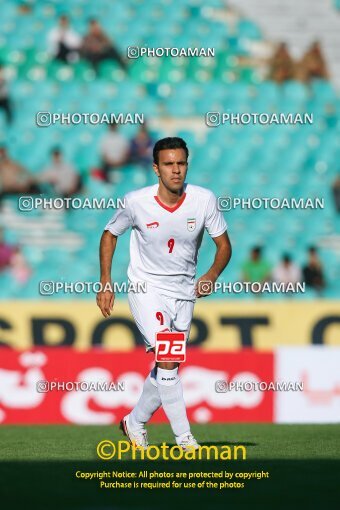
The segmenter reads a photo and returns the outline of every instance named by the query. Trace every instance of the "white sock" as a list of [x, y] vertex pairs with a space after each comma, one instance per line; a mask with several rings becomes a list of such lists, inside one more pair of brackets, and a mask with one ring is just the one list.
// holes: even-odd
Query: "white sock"
[[155, 375], [155, 370], [154, 368], [146, 378], [143, 387], [142, 393], [137, 403], [134, 408], [131, 412], [129, 416], [129, 422], [132, 430], [144, 429], [144, 424], [148, 422], [154, 413], [161, 405], [161, 401], [158, 390]]
[[179, 436], [190, 433], [190, 426], [187, 417], [183, 394], [183, 390], [181, 381], [178, 375], [178, 368], [171, 370], [164, 369], [157, 367], [157, 384], [159, 393], [164, 411], [169, 421], [175, 436]]

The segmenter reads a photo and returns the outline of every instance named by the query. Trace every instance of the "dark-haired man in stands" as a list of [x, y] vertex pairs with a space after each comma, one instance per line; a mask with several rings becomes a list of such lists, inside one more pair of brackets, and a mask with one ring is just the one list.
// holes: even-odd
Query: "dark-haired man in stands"
[[80, 189], [80, 178], [72, 164], [64, 160], [61, 150], [58, 146], [52, 149], [51, 156], [51, 162], [42, 174], [38, 178], [39, 182], [43, 183], [47, 183], [51, 185], [55, 194], [65, 198], [70, 197]]
[[99, 22], [95, 19], [91, 19], [89, 22], [89, 28], [87, 33], [84, 37], [82, 42], [81, 51], [82, 56], [90, 62], [96, 71], [100, 62], [107, 59], [116, 60], [124, 71], [128, 67], [110, 39], [105, 33]]
[[286, 289], [288, 284], [293, 284], [296, 286], [297, 283], [301, 282], [302, 277], [300, 268], [293, 262], [291, 257], [288, 253], [284, 253], [282, 257], [281, 261], [273, 270], [272, 276], [274, 281], [278, 283], [283, 283]]
[[131, 163], [140, 165], [146, 168], [149, 167], [152, 160], [152, 154], [153, 142], [151, 136], [149, 132], [146, 124], [142, 124], [139, 129], [135, 136], [130, 143], [130, 155], [129, 160]]
[[40, 189], [35, 182], [33, 177], [22, 165], [10, 158], [6, 148], [2, 146], [0, 149], [0, 198], [5, 195], [32, 193], [39, 193]]
[[281, 43], [270, 60], [269, 65], [269, 79], [281, 84], [285, 82], [294, 78], [294, 62], [292, 58], [289, 53], [288, 49], [285, 43]]
[[336, 211], [340, 214], [340, 172], [334, 181], [332, 186], [332, 190], [334, 199], [334, 203]]
[[329, 75], [326, 62], [321, 49], [320, 43], [316, 40], [310, 47], [305, 54], [297, 66], [297, 79], [306, 83], [314, 79], [322, 79], [327, 80], [329, 79]]
[[12, 122], [12, 107], [10, 98], [8, 85], [5, 74], [5, 70], [4, 66], [0, 63], [0, 107], [5, 113], [7, 122], [10, 123]]
[[58, 25], [49, 32], [48, 37], [48, 43], [50, 51], [54, 58], [67, 63], [71, 63], [79, 59], [79, 49], [81, 45], [81, 37], [71, 28], [69, 19], [66, 15], [62, 15], [59, 19]]
[[319, 292], [323, 290], [325, 286], [325, 282], [322, 264], [315, 246], [311, 246], [308, 250], [308, 260], [306, 264], [303, 269], [303, 275], [304, 281], [307, 286]]
[[106, 182], [115, 182], [117, 175], [115, 172], [128, 163], [129, 153], [129, 141], [119, 132], [117, 123], [114, 122], [109, 125], [109, 130], [103, 137], [100, 144], [101, 159], [102, 159], [101, 169], [103, 173], [103, 177]]
[[256, 246], [251, 249], [250, 258], [246, 261], [245, 261], [242, 267], [243, 278], [244, 282], [248, 282], [253, 283], [255, 282], [264, 283], [271, 279], [271, 267], [267, 260], [262, 257], [262, 247]]

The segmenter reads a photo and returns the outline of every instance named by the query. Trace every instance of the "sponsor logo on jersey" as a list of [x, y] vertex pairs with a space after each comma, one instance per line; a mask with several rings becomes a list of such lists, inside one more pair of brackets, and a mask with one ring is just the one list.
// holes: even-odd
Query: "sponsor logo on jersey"
[[[155, 346], [156, 350], [155, 357], [156, 362], [160, 362], [171, 361], [180, 363], [185, 361], [186, 357], [186, 336], [184, 332], [175, 332], [168, 331], [164, 332], [156, 332], [156, 341]], [[175, 379], [162, 376], [162, 380], [167, 381], [171, 381]]]
[[187, 219], [187, 227], [188, 231], [194, 231], [196, 227], [196, 219], [194, 218], [191, 218]]
[[156, 221], [151, 223], [146, 224], [147, 228], [150, 229], [157, 228], [159, 226], [159, 222]]

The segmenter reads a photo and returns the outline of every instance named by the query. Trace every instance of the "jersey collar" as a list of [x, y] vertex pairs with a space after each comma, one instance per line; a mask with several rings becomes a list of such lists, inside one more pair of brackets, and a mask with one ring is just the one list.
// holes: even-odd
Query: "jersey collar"
[[157, 195], [155, 196], [154, 197], [157, 203], [163, 208], [168, 211], [172, 213], [178, 209], [182, 204], [184, 201], [186, 196], [186, 192], [183, 192], [183, 193], [179, 201], [172, 207], [169, 206], [165, 204], [161, 201]]

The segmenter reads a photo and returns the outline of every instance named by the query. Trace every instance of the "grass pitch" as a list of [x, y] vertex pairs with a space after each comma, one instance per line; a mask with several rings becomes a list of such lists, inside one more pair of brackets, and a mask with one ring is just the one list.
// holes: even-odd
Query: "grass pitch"
[[[156, 508], [161, 510], [187, 507], [203, 509], [263, 510], [288, 509], [338, 509], [340, 497], [340, 426], [334, 425], [213, 424], [192, 426], [193, 433], [201, 444], [221, 446], [226, 445], [230, 446], [245, 445], [247, 452], [247, 460], [142, 461], [129, 459], [104, 461], [97, 457], [96, 445], [105, 438], [115, 442], [124, 439], [117, 426], [0, 426], [0, 495], [1, 509], [88, 510], [134, 510]], [[157, 476], [157, 472], [178, 473], [186, 473], [187, 481], [190, 472], [230, 472], [235, 477], [237, 472], [269, 472], [269, 478], [244, 480], [234, 478], [233, 482], [244, 483], [244, 487], [208, 488], [155, 489], [145, 488], [100, 488], [100, 479], [87, 480], [76, 478], [76, 470], [86, 473], [107, 471], [150, 472], [155, 473], [152, 482], [161, 481]], [[174, 444], [169, 425], [149, 425], [149, 444]], [[204, 479], [219, 484], [222, 479]], [[131, 479], [121, 478], [120, 482], [128, 483]], [[190, 482], [202, 482], [194, 477]]]

